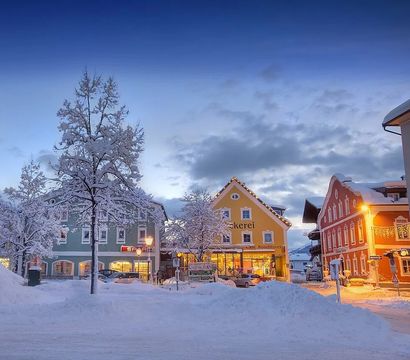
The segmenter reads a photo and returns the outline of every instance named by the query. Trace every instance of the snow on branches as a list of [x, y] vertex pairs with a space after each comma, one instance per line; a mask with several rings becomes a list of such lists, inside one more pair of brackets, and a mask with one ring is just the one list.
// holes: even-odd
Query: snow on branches
[[58, 218], [56, 215], [56, 209], [51, 207], [45, 198], [46, 190], [46, 179], [40, 168], [39, 164], [32, 162], [23, 167], [21, 177], [20, 183], [17, 189], [13, 188], [4, 189], [5, 197], [0, 200], [0, 253], [8, 256], [12, 261], [13, 266], [17, 267], [17, 273], [24, 276], [27, 262], [36, 257], [50, 257], [52, 253], [53, 242], [60, 236], [61, 230], [61, 226]]
[[60, 119], [59, 130], [61, 134], [61, 140], [56, 150], [60, 152], [58, 164], [56, 169], [59, 175], [60, 189], [56, 195], [61, 202], [70, 204], [71, 211], [76, 212], [81, 222], [90, 226], [90, 233], [92, 253], [92, 278], [91, 293], [96, 292], [98, 255], [98, 215], [100, 211], [106, 212], [109, 220], [118, 224], [125, 225], [130, 222], [136, 217], [136, 212], [141, 210], [150, 212], [150, 198], [138, 186], [141, 176], [138, 166], [139, 156], [143, 150], [144, 136], [142, 128], [138, 125], [134, 127], [125, 123], [128, 112], [125, 106], [119, 105], [119, 96], [116, 82], [111, 78], [105, 81], [99, 76], [91, 76], [85, 71], [76, 91], [73, 102], [66, 100], [58, 113]]
[[166, 238], [169, 247], [176, 251], [187, 250], [195, 256], [196, 261], [201, 262], [205, 254], [210, 253], [221, 246], [223, 236], [229, 235], [230, 226], [228, 220], [224, 218], [222, 211], [218, 209], [213, 209], [211, 195], [205, 190], [198, 190], [186, 195], [183, 199], [184, 203], [181, 216], [169, 221], [166, 228]]

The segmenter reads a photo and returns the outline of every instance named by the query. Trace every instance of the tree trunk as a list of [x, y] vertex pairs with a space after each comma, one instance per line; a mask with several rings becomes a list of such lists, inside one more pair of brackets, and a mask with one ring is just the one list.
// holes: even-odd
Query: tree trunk
[[91, 265], [91, 289], [90, 294], [97, 294], [98, 280], [98, 243], [96, 227], [96, 207], [94, 203], [92, 207], [91, 224], [91, 248], [92, 252]]

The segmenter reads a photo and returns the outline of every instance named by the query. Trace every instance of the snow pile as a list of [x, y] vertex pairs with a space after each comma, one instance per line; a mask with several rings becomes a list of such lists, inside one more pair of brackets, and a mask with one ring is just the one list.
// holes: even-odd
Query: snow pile
[[25, 298], [27, 295], [26, 288], [24, 288], [24, 279], [16, 274], [7, 269], [0, 263], [0, 304], [9, 304], [19, 302], [21, 298]]

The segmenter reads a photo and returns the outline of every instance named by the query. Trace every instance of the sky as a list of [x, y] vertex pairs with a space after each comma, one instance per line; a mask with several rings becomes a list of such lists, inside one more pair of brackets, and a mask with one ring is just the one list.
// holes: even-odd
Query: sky
[[140, 125], [145, 129], [145, 150], [141, 160], [142, 187], [163, 203], [171, 216], [179, 210], [181, 196], [195, 188], [202, 187], [215, 194], [234, 175], [270, 204], [281, 204], [287, 208], [286, 215], [293, 224], [289, 234], [290, 248], [309, 242], [304, 234], [315, 225], [300, 222], [305, 198], [325, 195], [330, 178], [334, 173], [341, 173], [358, 181], [376, 181], [400, 178], [404, 173], [400, 137], [383, 131], [380, 123], [390, 110], [410, 97], [410, 44], [409, 1], [358, 1], [175, 1], [26, 1], [1, 2], [0, 21], [0, 153], [1, 163], [0, 188], [17, 185], [22, 166], [32, 159], [40, 161], [46, 169], [48, 160], [55, 158], [53, 147], [59, 140], [57, 112], [65, 99], [72, 99], [75, 88], [84, 70], [107, 77], [112, 75], [118, 83], [122, 102], [131, 110], [127, 122]]

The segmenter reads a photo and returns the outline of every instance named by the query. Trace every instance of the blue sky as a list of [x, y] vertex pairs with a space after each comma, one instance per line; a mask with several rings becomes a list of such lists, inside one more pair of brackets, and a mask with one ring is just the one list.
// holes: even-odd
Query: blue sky
[[410, 47], [409, 3], [405, 1], [288, 1], [279, 3], [263, 1], [120, 1], [18, 2], [2, 3], [0, 14], [0, 98], [0, 154], [2, 161], [1, 188], [17, 183], [21, 166], [32, 158], [45, 161], [52, 156], [52, 147], [59, 139], [56, 113], [65, 98], [70, 98], [83, 70], [114, 76], [119, 84], [122, 100], [130, 109], [130, 123], [141, 122], [146, 132], [146, 149], [142, 159], [143, 187], [166, 204], [171, 214], [178, 205], [177, 199], [192, 187], [203, 186], [214, 192], [233, 176], [237, 176], [270, 203], [288, 206], [287, 214], [295, 225], [290, 235], [291, 245], [297, 246], [306, 240], [301, 234], [310, 227], [300, 223], [304, 197], [324, 194], [331, 175], [337, 171], [364, 181], [397, 178], [403, 174], [400, 138], [382, 131], [381, 122], [386, 113], [409, 97]]

